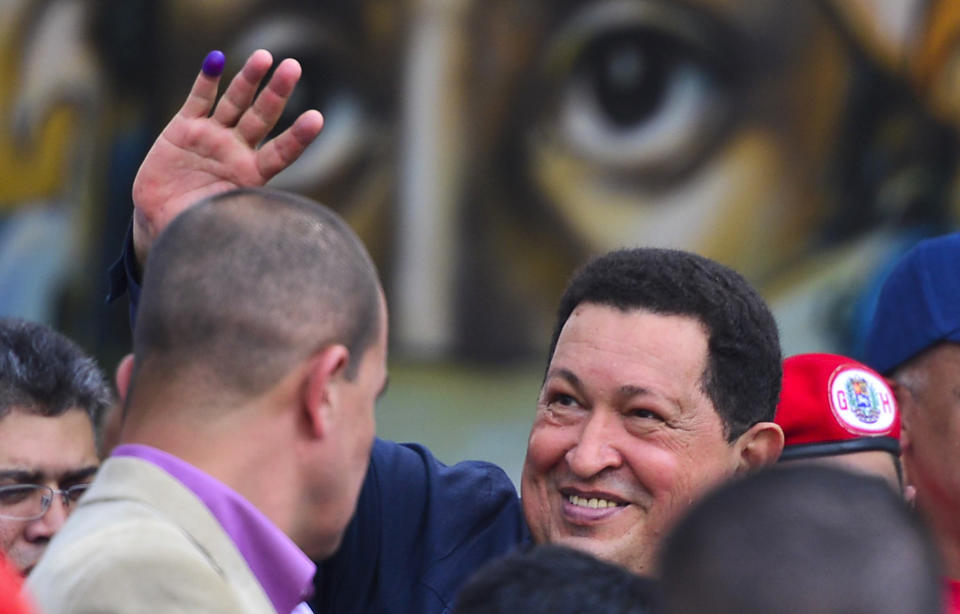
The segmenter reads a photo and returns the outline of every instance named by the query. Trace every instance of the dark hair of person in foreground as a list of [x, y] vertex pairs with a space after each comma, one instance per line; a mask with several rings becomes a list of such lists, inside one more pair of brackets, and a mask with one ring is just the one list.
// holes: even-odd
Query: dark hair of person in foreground
[[654, 612], [656, 585], [652, 580], [636, 576], [619, 566], [599, 560], [588, 554], [562, 546], [545, 545], [515, 552], [484, 566], [467, 583], [458, 596], [454, 614], [568, 614], [593, 612], [609, 614], [643, 614]]
[[883, 480], [823, 466], [778, 467], [724, 486], [698, 504], [670, 533], [662, 550], [661, 569], [663, 612], [670, 614], [702, 613], [725, 614], [779, 613], [784, 614], [935, 614], [943, 612], [939, 560], [923, 526]]

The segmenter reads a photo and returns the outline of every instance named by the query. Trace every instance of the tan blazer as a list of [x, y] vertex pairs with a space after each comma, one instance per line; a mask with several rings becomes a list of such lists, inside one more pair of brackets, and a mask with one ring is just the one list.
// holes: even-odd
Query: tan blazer
[[273, 606], [232, 541], [202, 502], [183, 485], [155, 465], [137, 458], [117, 457], [106, 460], [93, 483], [28, 578], [27, 588], [44, 614], [74, 613], [78, 614], [192, 612], [273, 613]]

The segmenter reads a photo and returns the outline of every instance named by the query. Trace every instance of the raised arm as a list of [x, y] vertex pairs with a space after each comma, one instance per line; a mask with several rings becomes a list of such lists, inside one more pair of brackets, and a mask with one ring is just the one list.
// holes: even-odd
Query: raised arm
[[322, 129], [323, 119], [318, 111], [310, 110], [303, 113], [281, 134], [261, 144], [277, 122], [301, 74], [299, 62], [286, 58], [276, 68], [265, 88], [255, 97], [257, 89], [272, 65], [274, 59], [267, 50], [258, 50], [250, 55], [241, 71], [233, 78], [222, 97], [217, 101], [218, 86], [224, 65], [224, 55], [217, 50], [209, 53], [184, 104], [156, 140], [138, 171], [133, 188], [134, 213], [133, 234], [136, 257], [141, 266], [158, 235], [176, 215], [207, 196], [235, 188], [261, 186], [296, 160]]

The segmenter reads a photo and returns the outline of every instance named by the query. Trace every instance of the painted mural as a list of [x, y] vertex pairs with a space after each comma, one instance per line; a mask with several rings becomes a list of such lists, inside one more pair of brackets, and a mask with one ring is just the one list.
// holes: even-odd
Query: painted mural
[[594, 253], [621, 246], [650, 245], [689, 249], [731, 265], [756, 283], [777, 311], [786, 351], [838, 351], [856, 354], [877, 285], [892, 260], [919, 237], [960, 227], [957, 187], [960, 110], [960, 7], [950, 0], [687, 0], [334, 0], [313, 3], [245, 0], [5, 0], [0, 5], [0, 310], [50, 322], [107, 353], [122, 340], [123, 318], [101, 308], [106, 266], [117, 253], [130, 214], [129, 187], [140, 157], [187, 90], [206, 51], [220, 47], [228, 56], [228, 75], [258, 47], [302, 61], [305, 76], [290, 106], [290, 118], [313, 106], [325, 113], [326, 130], [298, 162], [272, 184], [311, 196], [339, 210], [366, 240], [385, 280], [392, 311], [395, 354], [430, 360], [454, 357], [490, 364], [543, 352], [557, 298], [572, 269]]

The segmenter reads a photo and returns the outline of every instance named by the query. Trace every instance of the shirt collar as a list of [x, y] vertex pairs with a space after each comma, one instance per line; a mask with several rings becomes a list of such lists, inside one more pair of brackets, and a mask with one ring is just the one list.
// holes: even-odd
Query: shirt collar
[[179, 481], [203, 502], [236, 546], [278, 613], [292, 612], [297, 605], [307, 599], [312, 591], [312, 580], [317, 567], [286, 535], [252, 504], [228, 486], [185, 461], [164, 451], [143, 444], [125, 444], [113, 449], [112, 456], [134, 457], [154, 464]]

